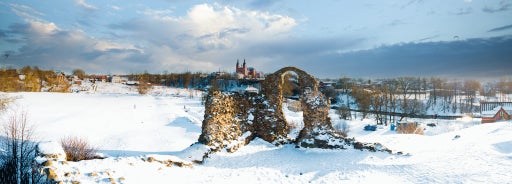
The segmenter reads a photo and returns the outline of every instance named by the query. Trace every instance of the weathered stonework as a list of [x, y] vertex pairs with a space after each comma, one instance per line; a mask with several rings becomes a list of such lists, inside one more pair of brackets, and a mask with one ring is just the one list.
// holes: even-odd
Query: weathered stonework
[[[232, 93], [211, 92], [208, 96], [205, 107], [205, 115], [202, 127], [202, 133], [199, 139], [199, 142], [212, 147], [214, 152], [223, 149], [231, 152], [246, 144], [251, 140], [257, 137], [277, 145], [295, 141], [297, 146], [304, 147], [327, 148], [343, 148], [344, 139], [332, 126], [328, 113], [330, 106], [329, 102], [322, 93], [318, 91], [318, 84], [315, 78], [300, 69], [293, 67], [287, 67], [267, 76], [265, 80], [261, 83], [262, 89], [261, 94], [243, 95]], [[286, 72], [294, 72], [298, 75], [299, 81], [299, 86], [303, 93], [300, 97], [301, 104], [303, 109], [304, 123], [304, 129], [300, 132], [299, 137], [290, 139], [287, 134], [289, 129], [282, 111], [282, 105], [283, 101], [282, 94], [283, 77]]]
[[227, 149], [229, 151], [234, 151], [240, 146], [248, 143], [248, 141], [252, 139], [251, 127], [252, 122], [248, 119], [251, 105], [249, 103], [248, 98], [243, 98], [239, 95], [222, 93], [218, 91], [214, 91], [209, 94], [205, 104], [205, 114], [202, 126], [202, 133], [199, 138], [199, 142], [214, 148], [214, 151], [218, 151], [223, 148]]
[[344, 142], [343, 136], [336, 131], [332, 126], [330, 118], [328, 113], [330, 108], [330, 103], [324, 96], [321, 92], [317, 91], [312, 91], [310, 92], [305, 92], [301, 99], [302, 108], [304, 116], [304, 128], [300, 132], [297, 141], [297, 145], [301, 147], [328, 148], [343, 148]]

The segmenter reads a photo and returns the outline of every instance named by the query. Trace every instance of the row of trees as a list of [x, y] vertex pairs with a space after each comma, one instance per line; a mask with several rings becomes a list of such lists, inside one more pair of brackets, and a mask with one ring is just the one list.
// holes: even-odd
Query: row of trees
[[[17, 92], [21, 91], [34, 92], [39, 92], [46, 87], [51, 91], [64, 92], [68, 91], [70, 86], [68, 82], [59, 81], [57, 78], [57, 74], [52, 70], [44, 70], [34, 67], [26, 66], [19, 70], [13, 69], [0, 69], [0, 91], [9, 92]], [[150, 74], [147, 72], [136, 74], [125, 75], [131, 80], [137, 81], [141, 84], [143, 84], [142, 90], [148, 89], [150, 85], [160, 85], [184, 88], [200, 88], [209, 85], [211, 79], [208, 74], [187, 72], [183, 73], [169, 73], [165, 72], [162, 74]], [[85, 79], [90, 77], [82, 69], [76, 69], [72, 71], [72, 75], [76, 76], [79, 79]]]
[[156, 85], [169, 86], [180, 88], [191, 89], [202, 89], [208, 86], [215, 89], [222, 90], [227, 90], [232, 85], [229, 81], [237, 80], [231, 76], [227, 75], [221, 75], [215, 76], [202, 73], [195, 73], [187, 72], [183, 73], [159, 74], [150, 74], [146, 72], [140, 74], [134, 74], [128, 75], [128, 78], [132, 80], [138, 81], [139, 84], [138, 89], [139, 93], [144, 94], [147, 92], [152, 85]]
[[373, 114], [378, 124], [385, 124], [396, 121], [397, 115], [400, 121], [407, 116], [412, 116], [425, 113], [425, 110], [422, 104], [418, 98], [420, 95], [418, 93], [414, 93], [414, 98], [411, 98], [412, 94], [410, 93], [404, 92], [401, 86], [406, 84], [403, 81], [398, 80], [390, 82], [380, 87], [370, 89], [360, 86], [352, 86], [348, 95], [346, 96], [351, 96], [355, 101], [359, 111], [362, 113], [362, 119], [366, 118], [370, 113]]
[[55, 71], [50, 70], [43, 70], [36, 67], [25, 66], [21, 70], [9, 69], [0, 69], [0, 87], [0, 91], [9, 92], [23, 91], [30, 92], [40, 92], [45, 86], [51, 91], [59, 92], [63, 92], [67, 91], [70, 85], [57, 79]]
[[[344, 77], [337, 80], [337, 84], [334, 89], [323, 89], [324, 94], [336, 103], [338, 94], [347, 94], [346, 99], [350, 96], [355, 99], [357, 105], [352, 103], [352, 108], [356, 107], [363, 112], [363, 116], [366, 116], [365, 110], [392, 113], [399, 113], [415, 115], [423, 113], [429, 109], [444, 113], [472, 113], [476, 111], [477, 94], [489, 97], [497, 97], [499, 101], [510, 101], [508, 94], [512, 93], [512, 79], [502, 79], [498, 82], [481, 84], [481, 82], [475, 80], [451, 81], [442, 78], [434, 77], [429, 78], [403, 77], [374, 81]], [[139, 93], [145, 94], [151, 85], [160, 85], [184, 88], [203, 88], [207, 86], [226, 91], [237, 79], [232, 76], [224, 74], [212, 75], [201, 73], [172, 73], [152, 74], [145, 73], [127, 75], [128, 78], [139, 82]], [[37, 67], [31, 67], [27, 66], [18, 71], [11, 69], [0, 69], [0, 91], [40, 91], [45, 86], [54, 91], [66, 91], [70, 84], [57, 81], [54, 70], [42, 70]], [[283, 95], [292, 96], [299, 93], [296, 74], [287, 73], [284, 77]], [[80, 79], [88, 77], [82, 69], [75, 69], [72, 73]], [[19, 74], [23, 74], [24, 80], [20, 79]], [[351, 104], [344, 104], [350, 109]]]
[[[512, 80], [501, 79], [498, 83], [488, 83], [484, 86], [478, 80], [450, 81], [438, 77], [426, 78], [404, 77], [376, 81], [349, 78], [345, 77], [337, 80], [336, 91], [339, 92], [332, 96], [332, 90], [324, 90], [324, 94], [329, 97], [334, 98], [340, 94], [344, 97], [342, 105], [339, 110], [339, 113], [342, 118], [350, 118], [350, 109], [356, 109], [362, 113], [362, 117], [366, 118], [369, 113], [374, 114], [376, 121], [380, 124], [386, 124], [393, 121], [397, 118], [400, 120], [407, 116], [419, 116], [427, 114], [429, 110], [436, 112], [445, 114], [452, 113], [474, 113], [479, 110], [475, 103], [478, 102], [477, 95], [479, 94], [489, 100], [499, 100], [503, 101], [508, 100], [508, 94], [512, 93]], [[351, 104], [352, 101], [356, 103]]]
[[[161, 74], [151, 74], [147, 72], [142, 73], [125, 75], [129, 81], [138, 81], [138, 89], [139, 93], [144, 94], [150, 89], [152, 85], [172, 86], [173, 87], [189, 89], [189, 88], [200, 89], [210, 86], [220, 90], [226, 90], [233, 86], [233, 81], [237, 80], [235, 77], [227, 74], [214, 75], [202, 73], [193, 73], [189, 72], [179, 73], [171, 73], [165, 72]], [[70, 86], [69, 81], [58, 80], [57, 74], [52, 70], [44, 70], [34, 67], [26, 66], [19, 70], [13, 69], [0, 69], [0, 91], [9, 92], [17, 92], [21, 91], [34, 92], [46, 91], [61, 92], [68, 92]], [[93, 80], [94, 75], [87, 75], [86, 72], [80, 69], [76, 69], [72, 71], [72, 75], [81, 80], [88, 79]]]
[[201, 73], [193, 73], [189, 72], [181, 73], [169, 73], [165, 72], [162, 74], [151, 74], [146, 72], [139, 74], [131, 74], [126, 76], [131, 80], [138, 81], [142, 81], [156, 85], [170, 86], [174, 87], [183, 88], [198, 88], [206, 86], [209, 82], [207, 74]]

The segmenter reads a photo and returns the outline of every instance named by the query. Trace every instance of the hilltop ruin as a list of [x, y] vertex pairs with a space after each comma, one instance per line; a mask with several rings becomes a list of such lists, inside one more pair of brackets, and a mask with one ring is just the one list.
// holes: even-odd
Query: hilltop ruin
[[[302, 70], [294, 67], [285, 67], [267, 76], [261, 84], [261, 94], [247, 94], [225, 93], [217, 91], [210, 92], [205, 103], [205, 114], [202, 126], [202, 133], [199, 138], [199, 142], [212, 148], [212, 151], [219, 151], [224, 149], [230, 152], [236, 151], [239, 147], [247, 144], [255, 138], [259, 138], [276, 145], [295, 143], [297, 147], [316, 148], [324, 148], [328, 149], [339, 148], [343, 149], [347, 146], [353, 146], [358, 149], [366, 149], [375, 150], [375, 144], [371, 144], [354, 143], [354, 139], [348, 139], [344, 137], [335, 130], [332, 125], [329, 116], [330, 103], [321, 92], [318, 91], [318, 83], [316, 79]], [[299, 98], [303, 111], [304, 127], [296, 138], [287, 137], [289, 128], [284, 115], [282, 111], [284, 74], [288, 72], [295, 72], [298, 76], [298, 80], [299, 86], [302, 91]]]

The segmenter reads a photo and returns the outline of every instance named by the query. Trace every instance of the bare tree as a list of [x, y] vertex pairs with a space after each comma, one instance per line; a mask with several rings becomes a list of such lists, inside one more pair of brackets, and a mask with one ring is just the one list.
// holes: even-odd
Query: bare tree
[[398, 87], [401, 91], [402, 97], [402, 106], [401, 104], [402, 111], [402, 115], [400, 119], [400, 121], [404, 118], [407, 110], [411, 108], [407, 106], [411, 103], [408, 103], [408, 99], [411, 94], [410, 95], [409, 90], [413, 88], [414, 78], [408, 77], [400, 77], [396, 79], [396, 80]]
[[370, 103], [370, 112], [372, 112], [374, 116], [377, 123], [378, 124], [382, 124], [382, 118], [381, 120], [382, 114], [382, 107], [383, 103], [382, 99], [383, 99], [381, 94], [382, 94], [380, 90], [378, 89], [372, 89], [374, 90], [369, 93]]
[[351, 119], [351, 113], [350, 108], [344, 105], [341, 106], [336, 109], [336, 112], [341, 120], [346, 120]]
[[151, 83], [149, 81], [150, 76], [149, 73], [145, 72], [144, 73], [139, 75], [138, 78], [139, 78], [138, 82], [139, 82], [137, 89], [139, 94], [145, 94], [149, 91], [151, 87]]
[[81, 69], [74, 69], [72, 72], [72, 74], [76, 76], [80, 79], [84, 79], [86, 75], [85, 71]]
[[358, 86], [353, 86], [351, 91], [351, 95], [354, 97], [360, 111], [361, 111], [362, 115], [362, 119], [365, 119], [370, 109], [371, 101], [371, 95], [372, 95], [371, 91], [362, 88], [356, 87]]
[[467, 104], [470, 104], [468, 108], [465, 108], [466, 112], [471, 113], [474, 111], [474, 102], [476, 98], [476, 92], [480, 90], [481, 88], [481, 84], [479, 81], [473, 80], [466, 80], [464, 83], [464, 90], [466, 95], [466, 107], [468, 106]]
[[337, 129], [342, 136], [347, 137], [348, 137], [348, 134], [350, 130], [350, 125], [349, 127], [348, 123], [343, 121], [344, 122], [339, 122], [341, 123], [337, 124], [335, 128]]
[[192, 78], [192, 74], [190, 72], [186, 72], [184, 75], [183, 83], [183, 87], [187, 89], [191, 86], [190, 85]]
[[338, 79], [338, 82], [340, 85], [336, 87], [340, 87], [340, 90], [341, 88], [343, 93], [348, 93], [348, 92], [351, 88], [353, 84], [354, 83], [350, 81], [353, 79], [346, 77], [345, 77]]
[[75, 161], [88, 160], [96, 158], [97, 148], [96, 148], [89, 143], [85, 138], [75, 137], [66, 137], [61, 139], [61, 144], [66, 154], [66, 159], [69, 161]]
[[434, 107], [436, 106], [438, 102], [437, 99], [440, 95], [439, 91], [443, 85], [444, 81], [440, 78], [436, 78], [432, 77], [430, 80], [431, 87], [432, 89], [430, 93], [430, 97], [428, 101], [428, 106], [430, 107]]
[[3, 137], [0, 145], [4, 153], [0, 155], [1, 159], [0, 166], [0, 183], [40, 183], [42, 176], [38, 171], [38, 166], [34, 163], [36, 144], [34, 141], [34, 127], [28, 124], [27, 113], [19, 113], [14, 112], [3, 124], [2, 129]]
[[388, 107], [387, 109], [389, 116], [389, 122], [394, 122], [395, 120], [395, 115], [394, 115], [396, 112], [398, 104], [396, 94], [397, 96], [398, 86], [395, 80], [389, 80], [385, 85], [385, 92], [388, 96], [387, 100], [388, 102], [386, 103]]

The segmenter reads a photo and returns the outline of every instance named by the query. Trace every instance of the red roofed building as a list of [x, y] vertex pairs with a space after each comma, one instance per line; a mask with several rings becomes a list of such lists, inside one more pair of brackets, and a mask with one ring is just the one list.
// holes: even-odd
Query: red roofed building
[[482, 118], [481, 123], [491, 123], [499, 121], [503, 121], [510, 120], [511, 118], [510, 114], [512, 113], [512, 109], [504, 108], [502, 107], [504, 106], [500, 106], [490, 111], [488, 111], [482, 112]]
[[264, 73], [258, 72], [252, 67], [247, 67], [245, 60], [245, 58], [241, 67], [238, 60], [237, 59], [236, 69], [236, 73], [239, 77], [240, 78], [262, 78]]

